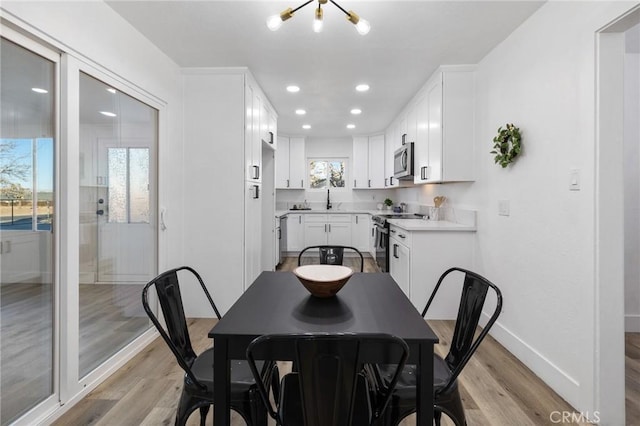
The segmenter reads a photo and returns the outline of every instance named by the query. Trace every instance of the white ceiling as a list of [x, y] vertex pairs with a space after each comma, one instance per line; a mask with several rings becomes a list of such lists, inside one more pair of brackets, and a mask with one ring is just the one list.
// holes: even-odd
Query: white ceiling
[[[475, 64], [542, 5], [541, 1], [385, 1], [343, 0], [336, 1], [346, 10], [353, 10], [371, 23], [371, 32], [365, 36], [360, 36], [338, 8], [329, 2], [324, 7], [324, 31], [318, 35], [311, 30], [316, 1], [302, 8], [275, 33], [266, 28], [266, 18], [287, 8], [300, 6], [304, 0], [280, 1], [118, 1], [106, 2], [117, 12], [182, 67], [222, 67], [245, 66], [249, 68], [278, 113], [278, 131], [285, 134], [327, 138], [347, 137], [353, 134], [368, 134], [383, 131], [440, 64]], [[372, 86], [368, 93], [358, 93], [353, 88], [362, 81]], [[287, 84], [298, 84], [302, 89], [296, 95], [284, 91]], [[355, 107], [362, 109], [361, 116], [353, 116], [348, 112]], [[298, 107], [307, 110], [306, 116], [297, 116], [294, 112]], [[356, 130], [346, 130], [346, 123], [356, 124]], [[313, 127], [306, 131], [300, 127], [306, 122]]]

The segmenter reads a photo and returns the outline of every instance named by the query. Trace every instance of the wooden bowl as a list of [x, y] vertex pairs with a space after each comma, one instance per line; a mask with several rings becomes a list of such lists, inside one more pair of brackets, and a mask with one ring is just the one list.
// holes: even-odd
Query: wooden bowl
[[348, 267], [340, 265], [305, 265], [297, 267], [293, 272], [306, 289], [315, 297], [324, 298], [333, 297], [347, 282], [353, 273], [352, 269]]

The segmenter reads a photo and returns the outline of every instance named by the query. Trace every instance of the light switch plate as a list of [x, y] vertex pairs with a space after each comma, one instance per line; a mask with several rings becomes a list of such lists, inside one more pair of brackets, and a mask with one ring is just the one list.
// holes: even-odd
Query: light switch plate
[[510, 201], [508, 200], [499, 200], [498, 203], [498, 214], [501, 216], [510, 216]]
[[578, 169], [571, 169], [569, 175], [569, 190], [574, 191], [578, 191], [581, 189], [580, 186], [581, 182], [580, 181], [580, 170]]

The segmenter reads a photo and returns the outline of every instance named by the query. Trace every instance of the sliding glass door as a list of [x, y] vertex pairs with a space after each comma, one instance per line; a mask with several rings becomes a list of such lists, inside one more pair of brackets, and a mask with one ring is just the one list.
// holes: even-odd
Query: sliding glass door
[[0, 249], [0, 424], [8, 424], [54, 394], [55, 300], [53, 219], [56, 194], [54, 171], [56, 145], [56, 83], [57, 55], [50, 52], [49, 57], [44, 57], [2, 37], [0, 48]]
[[140, 302], [142, 288], [156, 273], [156, 157], [158, 137], [158, 111], [108, 84], [85, 73], [80, 73], [80, 112], [79, 199], [80, 203], [79, 228], [80, 243], [79, 282], [79, 378], [86, 375], [149, 328], [149, 322]]

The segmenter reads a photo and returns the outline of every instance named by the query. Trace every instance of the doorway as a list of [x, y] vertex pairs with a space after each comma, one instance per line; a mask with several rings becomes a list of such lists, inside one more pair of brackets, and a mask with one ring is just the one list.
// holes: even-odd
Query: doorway
[[[595, 308], [596, 312], [594, 357], [595, 365], [595, 404], [601, 412], [602, 424], [624, 424], [625, 414], [625, 384], [624, 342], [625, 318], [624, 311], [626, 266], [632, 266], [624, 257], [630, 253], [621, 242], [631, 241], [627, 233], [632, 232], [631, 228], [625, 226], [625, 214], [623, 206], [632, 199], [626, 199], [625, 172], [620, 166], [630, 145], [624, 140], [628, 130], [625, 126], [625, 112], [630, 112], [625, 100], [631, 81], [636, 85], [635, 104], [639, 95], [637, 87], [639, 75], [632, 76], [625, 72], [625, 57], [627, 53], [627, 37], [630, 31], [640, 23], [640, 7], [636, 7], [597, 33], [596, 130], [596, 196], [595, 201], [596, 223], [596, 253], [595, 257], [596, 285]], [[638, 112], [630, 119], [638, 126]], [[635, 413], [628, 412], [627, 423], [631, 420]], [[639, 143], [636, 135], [635, 150]]]

